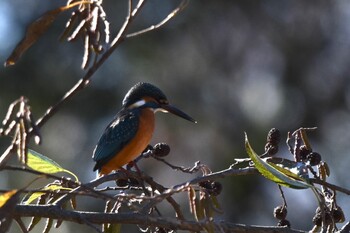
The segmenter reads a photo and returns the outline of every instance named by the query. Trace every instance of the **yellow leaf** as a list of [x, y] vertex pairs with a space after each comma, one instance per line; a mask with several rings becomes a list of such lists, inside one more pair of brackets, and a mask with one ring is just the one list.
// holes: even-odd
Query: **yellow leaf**
[[[63, 190], [67, 190], [69, 191], [73, 189], [69, 188], [60, 186], [62, 185], [51, 184], [40, 190], [45, 191], [50, 191]], [[27, 200], [26, 198], [26, 200], [23, 204], [27, 205], [30, 204], [38, 198], [43, 195], [47, 193], [46, 192], [42, 192], [38, 191], [31, 194]]]
[[4, 206], [7, 202], [9, 200], [16, 194], [18, 190], [14, 189], [16, 190], [12, 190], [5, 193], [1, 195], [0, 196], [0, 208]]

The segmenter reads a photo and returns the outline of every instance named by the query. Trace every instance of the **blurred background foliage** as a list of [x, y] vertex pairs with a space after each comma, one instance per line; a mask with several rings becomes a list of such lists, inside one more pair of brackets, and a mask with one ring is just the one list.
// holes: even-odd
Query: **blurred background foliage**
[[[167, 95], [170, 102], [187, 112], [199, 122], [195, 125], [169, 115], [158, 114], [156, 130], [152, 143], [167, 142], [173, 150], [167, 160], [176, 165], [191, 166], [198, 160], [209, 165], [213, 171], [224, 169], [234, 162], [234, 157], [248, 157], [244, 151], [244, 130], [248, 133], [252, 147], [262, 154], [268, 130], [273, 127], [279, 128], [284, 136], [298, 128], [318, 126], [318, 130], [309, 134], [314, 150], [320, 153], [331, 169], [330, 181], [344, 187], [350, 188], [347, 171], [350, 161], [348, 154], [350, 137], [350, 78], [350, 2], [345, 0], [333, 1], [322, 0], [317, 2], [284, 0], [246, 1], [215, 1], [190, 1], [188, 8], [160, 30], [126, 41], [117, 50], [93, 77], [91, 85], [66, 104], [42, 129], [43, 143], [39, 148], [32, 143], [31, 147], [56, 161], [79, 176], [81, 181], [86, 182], [94, 178], [92, 155], [93, 148], [104, 128], [120, 108], [123, 96], [131, 86], [140, 81], [150, 82], [161, 88]], [[85, 74], [80, 68], [83, 51], [82, 41], [71, 43], [59, 43], [58, 39], [71, 12], [62, 14], [44, 36], [29, 50], [15, 66], [0, 69], [0, 116], [4, 116], [10, 103], [22, 95], [29, 98], [33, 113], [38, 118], [51, 105], [57, 102], [72, 85]], [[273, 225], [277, 223], [272, 214], [273, 208], [281, 203], [277, 186], [258, 176], [225, 178], [222, 182], [225, 187], [219, 199], [225, 212], [220, 218], [239, 223]], [[25, 0], [0, 0], [0, 60], [4, 62], [24, 34], [27, 25], [46, 11], [64, 5], [65, 1]], [[288, 203], [288, 219], [294, 228], [309, 230], [312, 226], [312, 219], [317, 203], [311, 191], [285, 190]], [[172, 10], [177, 1], [150, 0], [130, 30], [134, 31], [156, 23]], [[139, 162], [140, 167], [166, 186], [171, 186], [194, 177], [173, 171], [156, 161], [150, 159]], [[117, 32], [126, 14], [126, 1], [104, 1], [113, 36]], [[31, 179], [19, 174], [1, 172], [1, 189], [21, 187]], [[56, 232], [82, 232], [89, 228], [67, 223]], [[338, 200], [347, 218], [350, 214], [347, 196], [339, 194]], [[92, 210], [103, 210], [103, 204], [93, 202], [89, 199], [84, 208]], [[11, 138], [0, 138], [1, 154], [10, 142]], [[278, 155], [291, 158], [284, 143]], [[187, 208], [186, 199], [183, 195], [183, 207]], [[41, 232], [40, 226], [32, 232]], [[19, 230], [14, 226], [13, 231]]]

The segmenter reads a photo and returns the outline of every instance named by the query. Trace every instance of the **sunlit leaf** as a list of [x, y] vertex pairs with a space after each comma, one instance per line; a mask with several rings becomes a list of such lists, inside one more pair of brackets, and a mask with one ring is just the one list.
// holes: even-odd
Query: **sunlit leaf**
[[[33, 216], [35, 217], [32, 217], [31, 221], [28, 226], [27, 230], [28, 232], [32, 230], [40, 221], [42, 218], [37, 216]], [[44, 205], [46, 200], [46, 198], [42, 196], [41, 196], [38, 201], [37, 204], [40, 205]]]
[[212, 202], [213, 207], [216, 213], [222, 214], [224, 213], [222, 209], [218, 200], [217, 201], [217, 196], [215, 196], [211, 195], [210, 197]]
[[73, 210], [74, 208], [74, 211], [77, 207], [77, 203], [76, 196], [72, 196], [71, 200], [70, 198], [70, 203]]
[[[121, 224], [115, 224], [107, 223], [103, 223], [102, 226], [103, 232], [106, 233], [120, 233], [121, 231]], [[120, 206], [120, 202], [118, 201], [107, 201], [106, 204], [104, 212], [107, 213], [117, 213]]]
[[191, 213], [195, 214], [195, 204], [196, 194], [194, 189], [192, 188], [194, 187], [189, 187], [188, 190], [188, 195], [190, 210]]
[[51, 230], [53, 223], [53, 219], [48, 218], [46, 222], [46, 223], [43, 233], [49, 233], [50, 229]]
[[204, 219], [206, 215], [205, 211], [205, 207], [202, 202], [201, 199], [201, 198], [204, 194], [204, 192], [200, 192], [199, 196], [201, 197], [197, 198], [196, 194], [195, 197], [194, 202], [195, 214], [196, 220], [199, 221]]
[[9, 191], [0, 195], [0, 208], [4, 206], [11, 198], [12, 197], [19, 191], [17, 190], [12, 190], [10, 191]]
[[323, 161], [321, 161], [321, 162], [318, 167], [319, 167], [319, 176], [321, 180], [326, 181], [327, 177], [331, 176], [330, 175], [330, 170], [327, 163]]
[[34, 44], [52, 24], [59, 14], [78, 5], [83, 4], [91, 4], [87, 1], [78, 1], [80, 2], [75, 2], [69, 5], [61, 7], [51, 10], [47, 12], [28, 26], [25, 36], [17, 45], [11, 54], [6, 61], [4, 65], [7, 66], [14, 65], [24, 53], [24, 52]]
[[200, 199], [199, 201], [204, 210], [205, 217], [208, 219], [209, 218], [213, 218], [214, 216], [214, 211], [213, 211], [211, 199], [210, 199], [208, 194], [205, 192], [200, 192]]
[[269, 157], [271, 158], [266, 158], [262, 159], [262, 160], [276, 169], [285, 175], [293, 179], [299, 180], [305, 182], [307, 182], [309, 178], [308, 171], [308, 170], [305, 164], [301, 162], [297, 162], [286, 159], [281, 158]]
[[50, 174], [54, 174], [59, 172], [63, 172], [67, 173], [71, 175], [75, 178], [76, 181], [78, 181], [78, 177], [72, 172], [61, 167], [58, 163], [47, 157], [34, 151], [29, 149], [28, 152], [27, 159], [28, 157], [27, 165], [34, 170], [41, 172]]
[[[290, 177], [290, 171], [281, 167], [272, 166], [259, 157], [251, 147], [249, 143], [247, 135], [245, 135], [245, 145], [247, 153], [254, 163], [255, 166], [260, 173], [268, 179], [280, 185], [296, 189], [306, 189], [314, 186], [307, 183], [307, 181], [302, 178], [297, 176], [295, 177], [294, 175]], [[295, 178], [298, 177], [298, 179]]]
[[34, 216], [29, 224], [28, 229], [27, 227], [27, 231], [31, 231], [40, 221], [42, 218], [37, 216]]
[[204, 219], [205, 215], [205, 211], [197, 196], [197, 194], [194, 188], [193, 187], [189, 187], [188, 190], [188, 196], [190, 208], [191, 214], [192, 212], [194, 216], [197, 221]]
[[56, 224], [53, 226], [56, 228], [58, 228], [62, 225], [63, 221], [62, 219], [57, 219]]
[[209, 220], [208, 224], [205, 225], [206, 232], [210, 233], [214, 233], [215, 231], [215, 227], [213, 222], [211, 221], [214, 217], [215, 212], [213, 206], [212, 200], [210, 196], [207, 192], [200, 192], [200, 202], [203, 209], [204, 213], [206, 219]]
[[8, 232], [9, 229], [12, 223], [12, 219], [13, 219], [12, 213], [18, 201], [18, 197], [19, 191], [17, 190], [11, 190], [7, 192], [6, 192], [1, 195], [0, 196], [0, 232]]
[[[42, 192], [38, 191], [33, 193], [28, 197], [23, 204], [27, 205], [30, 204], [37, 199], [43, 195], [47, 193], [46, 192]], [[40, 190], [45, 191], [49, 191], [64, 190], [68, 190], [68, 191], [72, 190], [71, 188], [63, 187], [60, 185], [52, 184], [47, 186]]]

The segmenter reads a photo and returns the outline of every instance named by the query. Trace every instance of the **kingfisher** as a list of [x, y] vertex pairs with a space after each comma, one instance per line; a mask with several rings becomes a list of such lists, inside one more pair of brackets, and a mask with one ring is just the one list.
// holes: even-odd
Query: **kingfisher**
[[140, 82], [133, 86], [126, 94], [122, 102], [122, 107], [113, 120], [107, 126], [94, 149], [92, 158], [96, 163], [92, 171], [98, 171], [98, 176], [107, 175], [113, 171], [121, 169], [125, 165], [131, 162], [137, 157], [146, 149], [150, 142], [155, 128], [155, 113], [160, 111], [163, 112], [169, 112], [187, 120], [196, 123], [194, 119], [174, 106], [169, 104], [168, 100], [164, 93], [157, 87], [148, 83]]

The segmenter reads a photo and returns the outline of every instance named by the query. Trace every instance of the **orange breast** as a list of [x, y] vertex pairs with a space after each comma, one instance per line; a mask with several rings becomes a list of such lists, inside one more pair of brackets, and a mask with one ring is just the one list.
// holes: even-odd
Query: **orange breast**
[[139, 128], [134, 138], [117, 154], [107, 163], [102, 167], [100, 171], [99, 175], [109, 174], [111, 171], [120, 169], [123, 166], [134, 160], [137, 156], [138, 157], [149, 144], [151, 140], [154, 130], [155, 125], [155, 121], [154, 112], [149, 109], [143, 109], [141, 113], [139, 124]]

